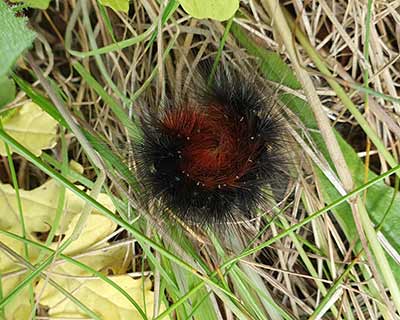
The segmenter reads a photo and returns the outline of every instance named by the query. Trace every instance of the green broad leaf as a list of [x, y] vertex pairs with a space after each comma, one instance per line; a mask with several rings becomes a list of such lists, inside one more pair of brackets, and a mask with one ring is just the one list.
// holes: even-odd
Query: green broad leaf
[[128, 12], [129, 8], [129, 0], [99, 0], [99, 3], [107, 7], [109, 7], [116, 11]]
[[[384, 181], [380, 181], [371, 186], [367, 191], [366, 202], [365, 201], [366, 208], [373, 223], [378, 226], [383, 220], [381, 232], [391, 245], [399, 254], [400, 250], [400, 193], [390, 186], [386, 185]], [[334, 168], [329, 156], [328, 151], [318, 130], [314, 116], [308, 104], [303, 100], [290, 94], [283, 94], [281, 99], [302, 121], [310, 131], [309, 132], [318, 148], [329, 162], [332, 168]], [[364, 183], [364, 163], [360, 159], [354, 150], [343, 138], [339, 133], [335, 132], [337, 139], [353, 178], [356, 188]], [[345, 202], [332, 210], [335, 214], [335, 218], [338, 220], [349, 241], [357, 240], [358, 235], [350, 206]], [[322, 187], [322, 191], [326, 202], [330, 203], [341, 197], [337, 190], [326, 177], [321, 170], [315, 168]], [[400, 283], [400, 268], [396, 261], [391, 257], [388, 260], [396, 278]], [[368, 181], [378, 176], [371, 171], [368, 172]]]
[[31, 45], [35, 37], [35, 33], [26, 27], [26, 19], [15, 16], [11, 8], [2, 0], [0, 0], [0, 55], [1, 59], [0, 68], [0, 77], [3, 77], [10, 69], [16, 60], [22, 53], [26, 49]]
[[239, 7], [239, 0], [178, 0], [186, 12], [190, 15], [194, 17], [199, 19], [203, 19], [208, 18], [220, 21], [224, 21], [230, 19], [235, 13]]
[[261, 71], [266, 79], [286, 86], [296, 90], [301, 89], [301, 85], [297, 79], [288, 65], [282, 61], [280, 55], [275, 52], [267, 50], [257, 45], [244, 30], [244, 29], [235, 23], [233, 23], [231, 27], [231, 32], [241, 45], [246, 48], [248, 52], [257, 57], [260, 57], [260, 67]]
[[1, 78], [0, 76], [0, 109], [7, 104], [14, 100], [16, 95], [16, 86], [14, 80], [11, 79], [6, 76], [2, 76]]
[[[395, 251], [400, 252], [400, 193], [389, 185], [386, 185], [384, 180], [376, 183], [367, 190], [365, 205], [371, 219], [375, 226], [382, 224], [380, 230], [387, 241]], [[285, 75], [285, 80], [280, 75], [276, 81], [273, 75], [284, 63], [277, 54], [274, 64], [270, 63], [271, 56], [270, 52], [262, 48], [252, 39], [244, 36], [245, 34], [239, 26], [232, 25], [232, 33], [247, 50], [261, 60], [263, 74], [265, 78], [272, 80], [280, 84], [285, 84], [294, 89], [298, 89], [300, 85], [289, 67], [278, 72]], [[296, 114], [303, 123], [309, 129], [309, 133], [318, 149], [322, 153], [329, 163], [331, 168], [335, 171], [334, 166], [331, 160], [325, 143], [320, 133], [313, 113], [307, 102], [291, 94], [282, 94], [279, 98], [290, 110]], [[335, 135], [351, 173], [356, 187], [364, 184], [364, 164], [352, 147], [347, 143], [339, 133], [335, 131]], [[346, 235], [347, 239], [351, 242], [358, 239], [358, 235], [350, 206], [345, 202], [332, 210], [341, 227]], [[330, 203], [342, 197], [337, 190], [325, 176], [321, 170], [315, 167], [326, 203]], [[395, 277], [400, 283], [400, 270], [399, 265], [394, 258], [388, 256], [388, 260]], [[377, 175], [369, 170], [368, 177], [368, 181], [377, 176]], [[289, 78], [293, 81], [290, 85], [286, 82]], [[356, 250], [361, 249], [358, 246]]]
[[16, 3], [22, 3], [29, 7], [34, 8], [40, 9], [44, 10], [47, 9], [51, 0], [11, 0], [11, 2]]

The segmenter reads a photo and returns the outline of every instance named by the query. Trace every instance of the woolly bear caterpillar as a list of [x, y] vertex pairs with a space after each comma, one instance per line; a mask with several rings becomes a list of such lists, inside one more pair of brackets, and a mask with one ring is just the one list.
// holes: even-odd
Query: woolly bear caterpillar
[[157, 114], [148, 115], [143, 126], [144, 137], [142, 141], [135, 145], [138, 177], [145, 187], [145, 196], [149, 199], [159, 199], [161, 203], [180, 219], [190, 225], [212, 226], [252, 218], [256, 207], [267, 207], [270, 199], [264, 189], [275, 191], [284, 185], [288, 177], [287, 152], [285, 140], [287, 134], [280, 114], [273, 100], [257, 82], [225, 67], [218, 69], [213, 82], [207, 86], [207, 72], [202, 72], [193, 90], [193, 94], [183, 101], [173, 101]]

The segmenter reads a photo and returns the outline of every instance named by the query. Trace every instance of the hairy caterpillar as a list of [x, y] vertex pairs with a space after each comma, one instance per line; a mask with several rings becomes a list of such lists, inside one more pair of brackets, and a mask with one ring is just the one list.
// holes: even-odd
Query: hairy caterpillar
[[145, 196], [151, 199], [157, 199], [176, 216], [187, 224], [209, 226], [248, 219], [254, 216], [255, 208], [260, 207], [265, 208], [270, 202], [271, 193], [283, 188], [288, 178], [288, 168], [285, 126], [276, 104], [269, 94], [254, 79], [240, 75], [237, 71], [222, 67], [216, 72], [213, 82], [207, 85], [207, 72], [203, 71], [198, 78], [190, 96], [182, 101], [178, 99], [167, 104], [159, 113], [148, 115], [145, 119], [143, 127], [144, 138], [135, 148], [138, 176], [146, 188]]

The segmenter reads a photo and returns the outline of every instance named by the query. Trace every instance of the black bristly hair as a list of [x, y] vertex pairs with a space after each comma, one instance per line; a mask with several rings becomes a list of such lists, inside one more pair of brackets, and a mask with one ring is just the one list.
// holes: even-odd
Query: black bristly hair
[[244, 221], [254, 217], [256, 207], [268, 208], [272, 194], [279, 194], [286, 186], [289, 175], [287, 140], [287, 134], [280, 110], [270, 92], [266, 91], [254, 78], [243, 76], [237, 72], [222, 66], [217, 71], [212, 82], [208, 82], [209, 71], [203, 70], [197, 78], [188, 99], [179, 98], [169, 103], [156, 114], [147, 115], [144, 120], [142, 141], [134, 146], [138, 177], [145, 189], [144, 195], [146, 200], [158, 199], [165, 209], [189, 225], [213, 226], [225, 224], [229, 222]]

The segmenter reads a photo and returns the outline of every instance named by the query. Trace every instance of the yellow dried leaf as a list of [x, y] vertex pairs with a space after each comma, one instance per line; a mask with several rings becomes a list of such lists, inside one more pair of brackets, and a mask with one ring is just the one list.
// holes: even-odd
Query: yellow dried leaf
[[[21, 266], [16, 264], [14, 260], [2, 251], [0, 251], [0, 274], [2, 274], [1, 280], [2, 292], [3, 296], [7, 296], [15, 287], [20, 282], [24, 279], [25, 275], [19, 275], [15, 276], [6, 275], [6, 272], [15, 271], [22, 268]], [[13, 300], [5, 306], [4, 312], [5, 314], [5, 319], [29, 319], [31, 311], [31, 308], [29, 300], [29, 290], [27, 286], [18, 294], [18, 298]], [[0, 235], [0, 241], [1, 243], [20, 255], [23, 256], [24, 252], [24, 248], [23, 243], [12, 239], [3, 235]], [[37, 250], [34, 249], [29, 251], [31, 257], [37, 255]]]
[[[32, 236], [36, 232], [48, 232], [53, 223], [56, 211], [60, 189], [59, 185], [53, 180], [49, 180], [39, 187], [28, 191], [24, 190], [20, 190], [20, 195], [26, 228], [27, 234]], [[18, 205], [15, 192], [11, 185], [4, 184], [0, 184], [0, 228], [7, 230], [15, 231], [20, 234], [20, 224], [18, 212]], [[85, 202], [70, 191], [66, 190], [65, 203], [61, 227], [58, 235], [66, 231], [74, 216], [80, 214]], [[114, 208], [112, 202], [107, 195], [100, 195], [98, 200], [113, 212]], [[93, 214], [97, 213], [94, 210]]]
[[[39, 156], [44, 149], [49, 149], [54, 147], [56, 143], [57, 133], [57, 122], [32, 101], [22, 106], [11, 118], [6, 120], [3, 124], [4, 130], [11, 136], [21, 144], [37, 156]], [[5, 144], [0, 140], [0, 155], [6, 155]]]
[[[81, 280], [70, 279], [66, 280], [61, 280], [60, 284], [71, 292], [74, 292], [74, 296], [97, 314], [102, 319], [124, 320], [141, 319], [139, 312], [133, 306], [121, 293], [103, 281], [99, 279]], [[152, 319], [154, 303], [154, 294], [151, 290], [151, 281], [148, 279], [144, 280], [140, 279], [136, 280], [127, 275], [112, 276], [112, 280], [127, 292], [138, 304], [142, 309], [146, 311], [148, 317]], [[55, 289], [48, 286], [44, 289], [40, 303], [49, 307], [49, 316], [66, 318], [71, 317], [84, 317], [85, 315], [78, 307], [64, 297]], [[44, 280], [38, 284], [37, 290], [43, 290]], [[160, 311], [166, 310], [163, 304]]]
[[[5, 320], [12, 320], [29, 319], [32, 311], [32, 307], [30, 304], [29, 293], [29, 289], [30, 288], [26, 287], [19, 292], [17, 298], [13, 300], [5, 306]], [[24, 276], [18, 276], [6, 280], [2, 279], [1, 283], [2, 283], [3, 296], [7, 296], [24, 278]]]
[[[81, 233], [78, 239], [71, 243], [64, 252], [64, 254], [68, 254], [70, 255], [79, 253], [95, 244], [102, 240], [107, 236], [111, 234], [116, 228], [116, 224], [109, 219], [103, 216], [98, 214], [92, 213], [89, 217], [84, 228]], [[72, 220], [64, 234], [65, 236], [62, 242], [67, 240], [71, 236], [80, 217], [78, 214]], [[51, 248], [56, 249], [57, 243], [53, 243]]]
[[[21, 203], [23, 212], [27, 237], [36, 241], [35, 233], [49, 231], [55, 217], [60, 188], [54, 180], [50, 180], [41, 186], [30, 191], [20, 190]], [[108, 237], [116, 229], [116, 224], [93, 210], [81, 235], [64, 253], [81, 253], [94, 244]], [[18, 234], [22, 235], [15, 192], [11, 185], [0, 184], [0, 228]], [[115, 272], [125, 272], [119, 269], [127, 250], [123, 247], [107, 250], [108, 244], [105, 240], [101, 247], [104, 251], [93, 256], [89, 255], [79, 260], [97, 270], [111, 270]], [[55, 234], [64, 234], [68, 237], [75, 226], [85, 203], [73, 193], [67, 190], [65, 196], [65, 201], [61, 229]], [[18, 295], [18, 299], [14, 299], [5, 306], [5, 319], [28, 319], [32, 310], [30, 305], [28, 288], [24, 288]], [[4, 275], [9, 272], [21, 269], [19, 265], [4, 252], [0, 251], [0, 274]], [[24, 279], [25, 275], [2, 278], [1, 282], [4, 297], [20, 282]], [[0, 241], [21, 256], [25, 256], [23, 243], [0, 234]], [[99, 194], [98, 201], [108, 208], [113, 211], [114, 207], [110, 198], [104, 194]], [[39, 252], [37, 248], [29, 246], [29, 259], [31, 263], [35, 263]], [[71, 265], [66, 270], [64, 265], [52, 269], [69, 275], [76, 267]], [[52, 244], [53, 249], [57, 244]]]
[[[79, 254], [79, 261], [104, 274], [119, 274], [109, 277], [129, 294], [146, 312], [149, 317], [153, 316], [154, 300], [154, 294], [151, 290], [152, 285], [149, 279], [142, 279], [136, 280], [125, 274], [128, 263], [123, 262], [129, 258], [129, 248], [122, 246], [112, 246], [105, 240], [116, 230], [116, 224], [112, 221], [93, 210], [86, 223], [78, 239], [65, 250], [64, 254], [75, 255]], [[138, 312], [130, 302], [117, 290], [102, 280], [74, 264], [63, 261], [59, 261], [47, 270], [49, 276], [70, 293], [98, 315], [102, 319], [128, 320], [141, 318]], [[30, 191], [20, 190], [21, 203], [26, 227], [27, 237], [37, 241], [34, 235], [38, 232], [48, 232], [53, 224], [61, 188], [55, 180], [50, 180], [41, 186]], [[35, 299], [48, 308], [50, 316], [67, 318], [86, 316], [82, 310], [51, 285], [43, 278], [35, 286]], [[15, 192], [10, 185], [0, 184], [0, 228], [9, 230], [14, 233], [21, 234], [21, 229]], [[68, 238], [76, 227], [85, 202], [66, 189], [62, 222], [56, 234], [62, 234], [64, 238], [61, 242]], [[29, 301], [29, 290], [26, 288], [19, 293], [19, 298], [11, 301], [5, 308], [6, 319], [28, 319], [32, 310]], [[21, 269], [21, 267], [0, 250], [0, 274]], [[24, 247], [22, 242], [0, 235], [0, 241], [20, 255], [24, 256]], [[6, 296], [26, 275], [2, 279], [3, 292]], [[115, 209], [111, 200], [106, 194], [99, 194], [98, 201], [111, 210]], [[29, 246], [29, 260], [34, 264], [38, 256], [38, 249]], [[52, 243], [51, 247], [55, 249], [58, 243]], [[165, 306], [161, 304], [160, 311], [165, 310]]]

